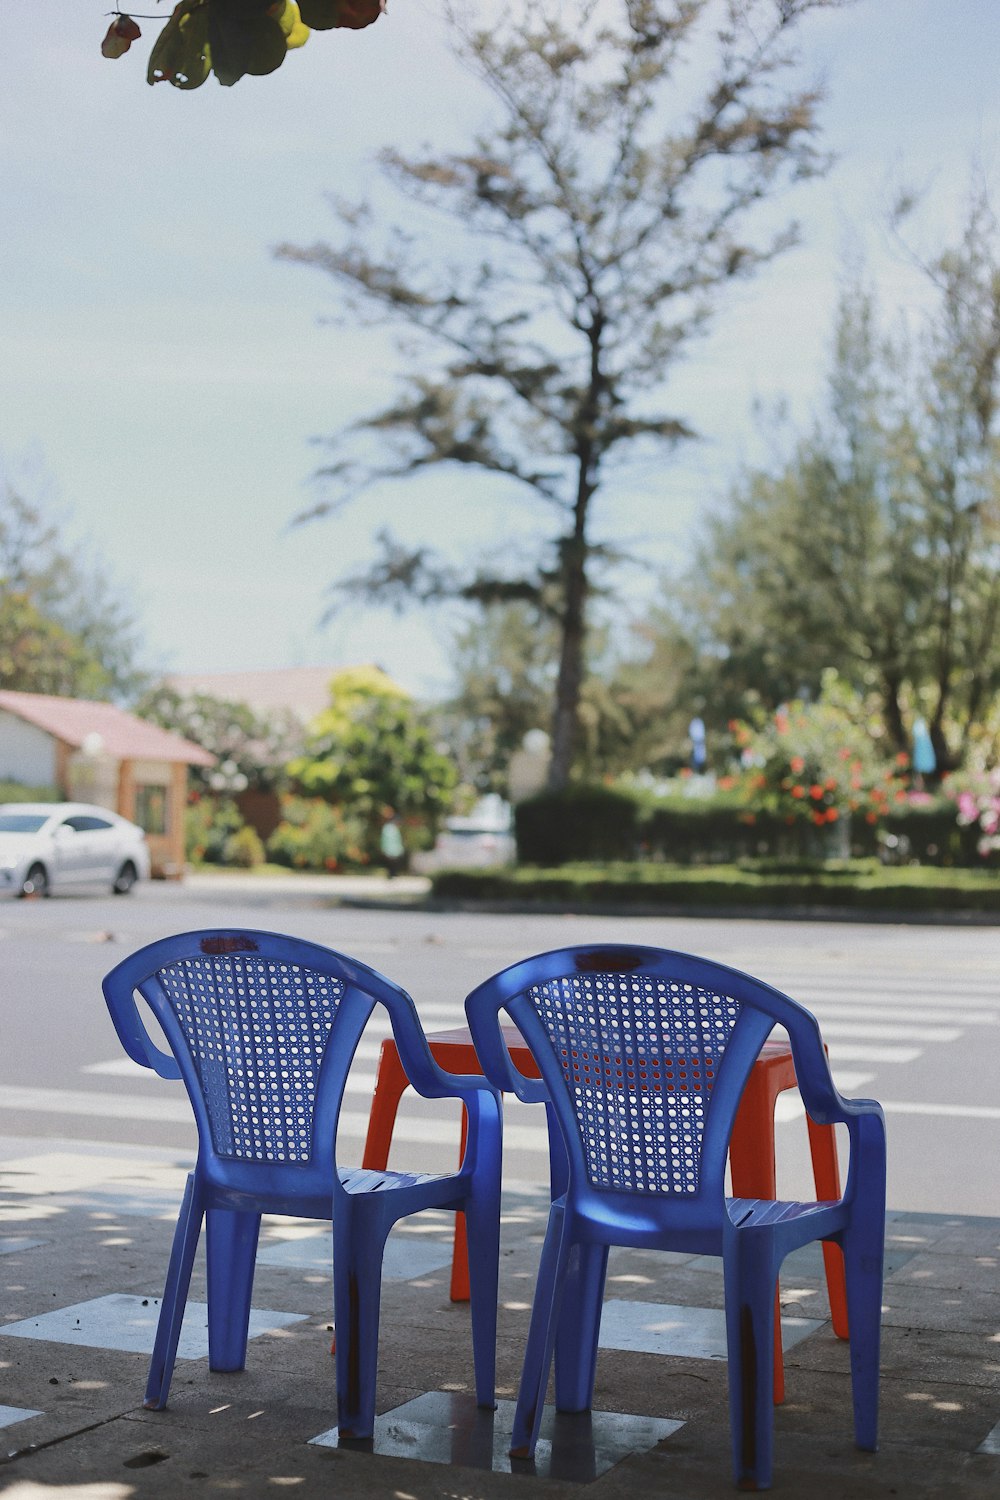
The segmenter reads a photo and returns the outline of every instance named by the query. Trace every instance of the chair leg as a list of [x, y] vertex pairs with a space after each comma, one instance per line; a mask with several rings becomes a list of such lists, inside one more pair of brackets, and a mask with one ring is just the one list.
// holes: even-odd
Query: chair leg
[[[465, 1213], [460, 1210], [456, 1213], [454, 1234], [450, 1296], [451, 1302], [463, 1302], [470, 1300], [470, 1273], [468, 1231]], [[460, 1167], [464, 1160], [468, 1134], [468, 1114], [464, 1105], [461, 1114], [461, 1127], [459, 1161]]]
[[233, 1372], [245, 1368], [255, 1262], [261, 1217], [259, 1213], [210, 1208], [206, 1215], [206, 1227], [209, 1357], [209, 1369], [219, 1372]]
[[495, 1409], [495, 1379], [498, 1295], [500, 1202], [498, 1191], [493, 1200], [468, 1198], [466, 1214], [457, 1216], [467, 1225], [469, 1252], [465, 1263], [470, 1282], [472, 1336], [477, 1406]]
[[772, 1235], [739, 1230], [728, 1237], [724, 1252], [730, 1418], [735, 1483], [741, 1488], [753, 1490], [770, 1488], [772, 1472], [773, 1446], [774, 1312], [777, 1277]]
[[544, 1403], [559, 1317], [562, 1287], [570, 1251], [565, 1211], [563, 1204], [552, 1204], [541, 1256], [521, 1379], [514, 1417], [510, 1451], [512, 1457], [533, 1459], [544, 1408]]
[[[772, 1067], [760, 1067], [752, 1070], [739, 1107], [730, 1143], [730, 1168], [734, 1196], [772, 1200], [777, 1196], [774, 1134], [775, 1094], [784, 1083], [783, 1073]], [[774, 1311], [774, 1362], [773, 1401], [776, 1406], [782, 1404], [785, 1396], [783, 1353], [781, 1340], [780, 1293], [776, 1288]]]
[[561, 1412], [582, 1412], [592, 1407], [601, 1317], [609, 1250], [605, 1244], [577, 1243], [569, 1257], [560, 1319], [555, 1342], [555, 1389], [556, 1409]]
[[334, 1295], [336, 1338], [336, 1373], [339, 1435], [343, 1438], [365, 1439], [374, 1435], [382, 1259], [384, 1251], [384, 1232], [338, 1202], [333, 1225], [334, 1251]]
[[[837, 1201], [841, 1196], [840, 1175], [834, 1126], [817, 1126], [807, 1115], [807, 1122], [817, 1199], [821, 1201]], [[837, 1338], [847, 1339], [849, 1335], [844, 1264], [841, 1249], [833, 1243], [823, 1242], [822, 1246], [833, 1328]]]
[[166, 1406], [189, 1287], [191, 1274], [203, 1216], [202, 1196], [192, 1173], [187, 1180], [173, 1240], [143, 1404], [148, 1409], [160, 1410]]
[[850, 1353], [855, 1440], [858, 1449], [875, 1452], [878, 1444], [879, 1363], [883, 1282], [884, 1223], [865, 1223], [858, 1214], [853, 1225], [843, 1233], [843, 1244], [850, 1337]]

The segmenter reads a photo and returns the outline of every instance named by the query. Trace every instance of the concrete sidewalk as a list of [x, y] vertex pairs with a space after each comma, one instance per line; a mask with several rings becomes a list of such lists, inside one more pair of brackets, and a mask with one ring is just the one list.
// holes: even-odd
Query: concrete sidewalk
[[[391, 1238], [384, 1283], [378, 1409], [383, 1415], [372, 1451], [336, 1447], [328, 1232], [314, 1224], [267, 1219], [261, 1243], [247, 1371], [235, 1376], [209, 1373], [200, 1308], [186, 1327], [167, 1412], [145, 1413], [141, 1404], [153, 1328], [187, 1162], [179, 1152], [8, 1137], [0, 1143], [0, 1494], [10, 1500], [113, 1500], [185, 1494], [434, 1497], [474, 1500], [593, 1495], [598, 1500], [667, 1495], [699, 1500], [731, 1494], [721, 1264], [709, 1258], [613, 1251], [593, 1416], [550, 1420], [536, 1466], [511, 1475], [505, 1447], [547, 1207], [541, 1191], [512, 1187], [504, 1205], [497, 1415], [476, 1413], [472, 1400], [468, 1307], [449, 1302], [450, 1224], [446, 1216], [426, 1216]], [[883, 1351], [882, 1448], [877, 1455], [858, 1453], [852, 1443], [848, 1349], [832, 1333], [818, 1249], [788, 1258], [782, 1281], [788, 1396], [775, 1415], [775, 1496], [990, 1498], [1000, 1495], [1000, 1220], [894, 1213], [889, 1213]], [[190, 1296], [200, 1304], [205, 1291], [198, 1267]]]

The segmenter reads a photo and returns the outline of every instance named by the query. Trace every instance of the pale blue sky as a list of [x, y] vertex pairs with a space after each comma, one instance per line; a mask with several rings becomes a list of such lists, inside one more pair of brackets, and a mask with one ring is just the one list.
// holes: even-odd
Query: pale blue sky
[[[60, 511], [70, 531], [101, 556], [139, 609], [150, 659], [174, 671], [221, 670], [376, 659], [415, 691], [437, 691], [447, 679], [445, 623], [367, 613], [318, 628], [324, 583], [363, 560], [371, 533], [388, 523], [411, 538], [441, 539], [450, 485], [430, 481], [411, 493], [397, 487], [368, 497], [342, 519], [290, 531], [289, 518], [310, 499], [309, 476], [321, 456], [308, 440], [375, 406], [392, 392], [392, 350], [381, 337], [321, 325], [333, 288], [319, 274], [274, 261], [271, 248], [283, 239], [308, 245], [333, 229], [324, 194], [360, 194], [380, 144], [462, 146], [486, 104], [443, 47], [437, 0], [391, 0], [390, 14], [367, 32], [316, 35], [273, 76], [189, 93], [144, 84], [147, 37], [117, 63], [99, 56], [106, 19], [98, 0], [53, 0], [32, 13], [9, 5], [0, 14], [0, 457], [11, 480]], [[839, 156], [832, 174], [788, 200], [803, 224], [804, 243], [722, 305], [713, 333], [693, 349], [670, 394], [671, 405], [705, 435], [672, 461], [643, 471], [619, 514], [648, 559], [671, 566], [683, 557], [698, 510], [720, 492], [740, 461], [756, 457], [752, 402], [786, 394], [803, 420], [822, 377], [844, 251], [862, 246], [888, 306], [920, 309], [926, 289], [879, 229], [892, 182], [905, 179], [928, 190], [914, 234], [926, 249], [953, 234], [961, 219], [973, 154], [992, 183], [1000, 169], [1000, 4], [992, 0], [864, 0], [847, 10], [818, 16], [801, 34], [808, 65], [827, 80], [826, 142]], [[487, 509], [469, 542], [497, 540], [498, 514]]]

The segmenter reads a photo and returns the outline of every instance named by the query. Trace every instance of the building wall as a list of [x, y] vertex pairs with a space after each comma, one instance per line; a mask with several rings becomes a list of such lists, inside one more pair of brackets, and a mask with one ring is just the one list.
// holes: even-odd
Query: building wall
[[[185, 858], [184, 821], [187, 798], [187, 766], [180, 763], [141, 761], [123, 761], [120, 770], [118, 792], [118, 812], [145, 827], [154, 877], [171, 879], [182, 878]], [[155, 827], [147, 815], [153, 812], [161, 814]]]
[[42, 730], [0, 709], [0, 779], [19, 781], [29, 786], [38, 787], [56, 786], [58, 782], [56, 745], [52, 737]]

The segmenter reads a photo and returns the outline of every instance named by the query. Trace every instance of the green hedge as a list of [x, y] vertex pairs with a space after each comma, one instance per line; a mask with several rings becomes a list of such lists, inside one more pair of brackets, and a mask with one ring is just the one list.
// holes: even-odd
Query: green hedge
[[838, 867], [818, 867], [793, 875], [779, 869], [749, 869], [731, 866], [685, 868], [646, 863], [603, 867], [567, 866], [560, 869], [467, 870], [441, 871], [432, 878], [433, 897], [444, 900], [480, 902], [510, 907], [553, 906], [569, 910], [693, 908], [708, 909], [843, 910], [865, 915], [885, 911], [903, 914], [955, 912], [1000, 915], [1000, 880], [994, 872], [975, 870], [941, 870], [924, 867], [886, 868], [873, 861], [850, 861]]
[[515, 831], [519, 861], [549, 866], [579, 860], [629, 859], [634, 857], [638, 846], [639, 802], [630, 794], [601, 785], [574, 785], [561, 792], [544, 792], [517, 805], [514, 812]]
[[648, 860], [688, 866], [750, 860], [820, 861], [843, 857], [880, 858], [891, 864], [922, 864], [984, 868], [976, 847], [977, 829], [958, 827], [954, 803], [943, 800], [898, 805], [875, 826], [859, 817], [817, 830], [804, 821], [790, 825], [775, 813], [753, 811], [725, 793], [710, 799], [678, 797], [653, 801], [610, 787], [579, 785], [560, 793], [542, 793], [515, 808], [515, 829], [520, 863], [556, 868], [575, 861]]

